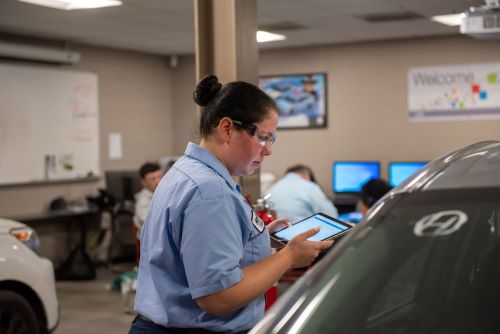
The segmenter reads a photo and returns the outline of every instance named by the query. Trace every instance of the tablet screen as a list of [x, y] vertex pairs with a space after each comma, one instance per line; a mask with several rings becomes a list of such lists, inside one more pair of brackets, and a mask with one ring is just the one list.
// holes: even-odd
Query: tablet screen
[[291, 240], [297, 235], [310, 229], [316, 227], [320, 227], [320, 231], [315, 235], [309, 238], [308, 240], [315, 241], [319, 241], [323, 240], [328, 239], [335, 235], [345, 231], [350, 228], [350, 226], [336, 221], [326, 216], [318, 214], [316, 214], [280, 231], [275, 233], [276, 236], [287, 241]]

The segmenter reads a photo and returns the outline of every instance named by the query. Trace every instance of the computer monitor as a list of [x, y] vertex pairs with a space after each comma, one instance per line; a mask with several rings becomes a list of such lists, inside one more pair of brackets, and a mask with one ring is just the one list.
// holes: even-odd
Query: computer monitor
[[380, 178], [380, 163], [376, 161], [335, 161], [333, 164], [333, 174], [332, 178], [333, 192], [338, 193], [357, 193], [361, 191], [361, 187], [368, 181], [372, 179]]
[[132, 171], [106, 171], [105, 174], [106, 190], [114, 196], [116, 201], [121, 202], [128, 200], [134, 200], [134, 195], [142, 189], [139, 172], [137, 169]]
[[405, 162], [396, 162], [392, 161], [394, 162], [389, 162], [388, 166], [388, 170], [389, 182], [391, 186], [396, 187], [417, 171], [423, 167], [428, 163], [423, 161]]

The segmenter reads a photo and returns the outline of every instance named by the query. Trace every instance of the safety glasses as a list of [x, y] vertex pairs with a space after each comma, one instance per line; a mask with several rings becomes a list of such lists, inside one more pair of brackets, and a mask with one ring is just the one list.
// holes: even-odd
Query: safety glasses
[[267, 145], [271, 145], [275, 142], [276, 138], [276, 134], [273, 134], [273, 133], [260, 130], [258, 127], [252, 124], [243, 123], [243, 122], [236, 120], [232, 120], [232, 122], [240, 127], [244, 128], [249, 134], [251, 136], [256, 136], [259, 141], [260, 146], [263, 147]]

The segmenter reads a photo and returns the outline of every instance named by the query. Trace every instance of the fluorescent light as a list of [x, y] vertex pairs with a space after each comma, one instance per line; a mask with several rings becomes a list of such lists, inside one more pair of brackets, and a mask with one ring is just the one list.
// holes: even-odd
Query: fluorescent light
[[277, 34], [259, 30], [256, 35], [257, 41], [257, 42], [261, 43], [273, 41], [283, 40], [287, 39], [285, 35]]
[[463, 13], [459, 13], [461, 14], [452, 14], [435, 16], [431, 17], [431, 20], [445, 25], [452, 26], [459, 26], [465, 16]]
[[113, 6], [118, 6], [122, 4], [122, 0], [19, 0], [19, 1], [42, 6], [58, 9], [65, 10], [83, 9], [98, 8]]

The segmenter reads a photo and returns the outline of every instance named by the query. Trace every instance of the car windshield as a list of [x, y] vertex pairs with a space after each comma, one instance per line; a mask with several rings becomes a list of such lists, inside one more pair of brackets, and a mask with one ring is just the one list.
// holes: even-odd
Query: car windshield
[[358, 229], [336, 256], [327, 256], [317, 277], [313, 278], [316, 282], [295, 305], [284, 329], [288, 332], [299, 333], [373, 334], [401, 333], [498, 333], [500, 328], [500, 250], [499, 243], [500, 211], [500, 188], [484, 189], [432, 191], [397, 196], [378, 207], [378, 211], [368, 223]]

